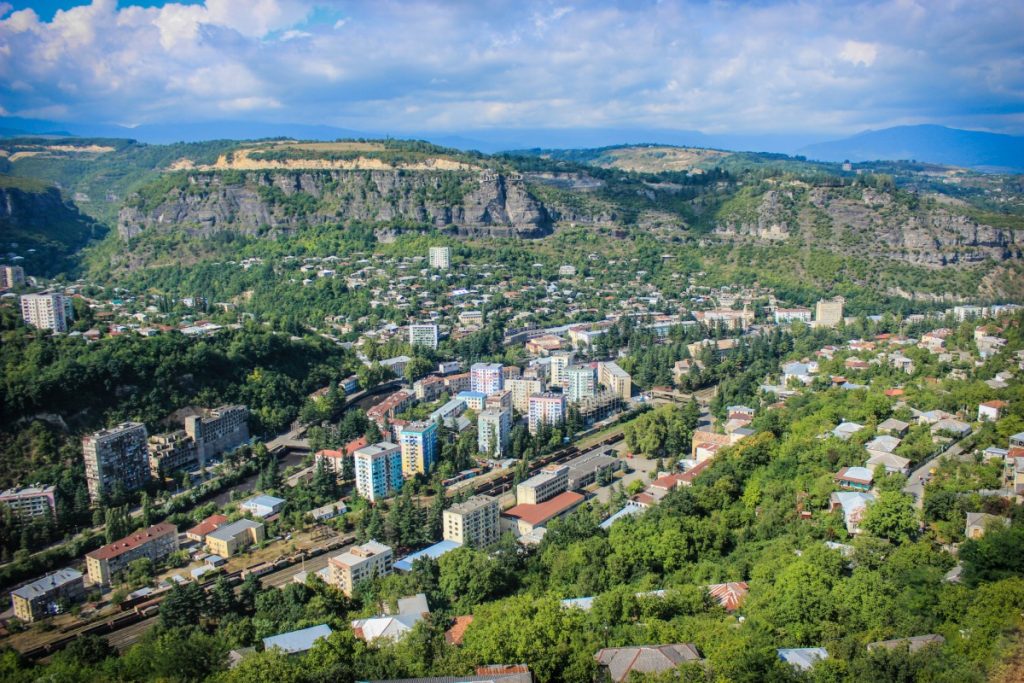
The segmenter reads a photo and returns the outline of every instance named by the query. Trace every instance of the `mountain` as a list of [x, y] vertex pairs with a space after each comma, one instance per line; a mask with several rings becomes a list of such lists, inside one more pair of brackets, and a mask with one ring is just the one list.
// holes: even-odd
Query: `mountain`
[[898, 126], [876, 131], [869, 130], [848, 138], [804, 146], [798, 152], [811, 159], [836, 162], [846, 160], [857, 162], [880, 160], [914, 160], [998, 172], [1024, 172], [1024, 137], [957, 129], [935, 125]]

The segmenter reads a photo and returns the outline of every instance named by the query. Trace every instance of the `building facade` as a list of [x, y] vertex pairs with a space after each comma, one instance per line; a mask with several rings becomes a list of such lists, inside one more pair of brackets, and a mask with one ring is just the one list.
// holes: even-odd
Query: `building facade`
[[15, 288], [25, 284], [25, 278], [24, 269], [20, 266], [6, 266], [0, 266], [0, 288]]
[[569, 474], [569, 466], [552, 464], [546, 466], [535, 475], [517, 485], [516, 490], [516, 499], [517, 505], [530, 504], [538, 504], [550, 499], [559, 494], [568, 490]]
[[249, 440], [248, 420], [249, 412], [245, 405], [226, 405], [211, 410], [204, 416], [191, 416], [185, 419], [185, 433], [195, 441], [197, 454], [200, 465], [205, 466], [206, 460], [243, 444]]
[[263, 524], [249, 519], [240, 519], [232, 523], [224, 524], [205, 536], [205, 544], [208, 552], [227, 558], [234, 556], [240, 551], [253, 545], [261, 543], [265, 537], [265, 529]]
[[614, 362], [604, 362], [599, 364], [598, 369], [598, 379], [599, 383], [610, 391], [618, 395], [622, 400], [627, 401], [631, 398], [632, 388], [631, 376], [624, 370]]
[[531, 395], [542, 393], [545, 389], [543, 380], [523, 378], [524, 379], [514, 379], [506, 381], [506, 387], [511, 391], [512, 404], [513, 408], [521, 415], [527, 415], [529, 408], [529, 399]]
[[146, 428], [143, 423], [127, 422], [108, 429], [102, 430], [83, 438], [83, 451], [88, 489], [93, 502], [112, 492], [118, 484], [126, 491], [138, 490], [146, 485], [150, 480], [149, 454]]
[[399, 444], [401, 449], [402, 467], [402, 473], [405, 478], [410, 478], [418, 474], [429, 474], [433, 467], [438, 455], [437, 433], [438, 428], [436, 423], [418, 422], [413, 422], [402, 427], [399, 433]]
[[332, 557], [328, 561], [328, 575], [330, 584], [338, 588], [348, 596], [352, 596], [355, 586], [361, 581], [378, 576], [383, 576], [391, 573], [394, 555], [392, 548], [373, 540], [353, 548], [348, 551]]
[[448, 269], [450, 266], [450, 247], [444, 246], [430, 246], [428, 252], [429, 267], [439, 269]]
[[0, 493], [0, 504], [5, 505], [19, 518], [24, 519], [47, 515], [56, 515], [55, 486], [38, 486], [38, 485], [6, 490]]
[[434, 324], [411, 324], [409, 327], [409, 342], [411, 346], [425, 346], [431, 349], [436, 349], [438, 345], [438, 326]]
[[500, 536], [499, 525], [500, 506], [497, 498], [481, 495], [476, 495], [463, 502], [454, 505], [443, 512], [443, 539], [475, 547], [485, 547], [496, 542]]
[[402, 453], [399, 445], [385, 441], [358, 449], [354, 453], [356, 487], [361, 496], [371, 501], [375, 501], [390, 496], [401, 488], [403, 481]]
[[817, 302], [815, 310], [815, 324], [818, 326], [833, 327], [839, 324], [843, 319], [843, 314], [844, 300], [841, 298], [830, 300], [821, 300]]
[[569, 401], [577, 402], [585, 398], [593, 397], [596, 393], [597, 384], [596, 375], [593, 368], [586, 366], [569, 367], [566, 371], [566, 379], [565, 392], [566, 396]]
[[70, 313], [70, 300], [58, 293], [49, 293], [47, 294], [28, 294], [20, 296], [20, 302], [22, 317], [26, 324], [41, 329], [51, 330], [55, 332], [68, 332], [68, 321], [71, 317]]
[[148, 441], [150, 473], [153, 478], [159, 479], [179, 470], [195, 468], [199, 463], [195, 441], [187, 435], [183, 429], [171, 433], [151, 436]]
[[508, 448], [511, 429], [511, 412], [504, 410], [489, 408], [480, 413], [478, 419], [478, 452], [501, 458]]
[[89, 553], [85, 556], [88, 575], [91, 582], [100, 585], [109, 585], [114, 575], [123, 570], [134, 560], [146, 557], [155, 563], [160, 561], [179, 549], [177, 528], [171, 523], [161, 523], [139, 531]]
[[566, 409], [566, 402], [564, 394], [549, 392], [532, 395], [529, 400], [528, 419], [528, 426], [530, 434], [535, 434], [542, 424], [557, 425], [565, 419]]
[[497, 363], [477, 363], [472, 365], [470, 375], [471, 383], [470, 390], [488, 395], [500, 391], [504, 388], [504, 376], [502, 370], [502, 365]]
[[33, 622], [38, 619], [60, 613], [65, 605], [80, 601], [85, 597], [83, 573], [71, 568], [64, 568], [18, 588], [11, 592], [12, 605], [16, 617], [26, 623]]

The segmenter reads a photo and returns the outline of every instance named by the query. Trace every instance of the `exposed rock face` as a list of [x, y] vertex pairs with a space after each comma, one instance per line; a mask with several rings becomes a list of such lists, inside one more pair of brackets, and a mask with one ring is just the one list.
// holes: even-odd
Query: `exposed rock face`
[[233, 230], [249, 234], [286, 234], [302, 226], [353, 220], [380, 221], [400, 220], [429, 224], [465, 235], [540, 236], [549, 233], [553, 219], [546, 207], [529, 193], [520, 177], [486, 172], [416, 172], [391, 170], [387, 171], [275, 171], [253, 172], [235, 177], [209, 173], [191, 175], [187, 188], [172, 191], [152, 205], [126, 205], [119, 214], [118, 229], [122, 238], [130, 238], [142, 232], [160, 229], [181, 229], [204, 237], [221, 230]]
[[58, 189], [52, 186], [38, 191], [25, 190], [13, 187], [0, 188], [0, 254], [14, 253], [24, 259], [21, 263], [29, 273], [47, 275], [60, 272], [71, 265], [67, 257], [87, 244], [90, 239], [101, 238], [106, 232], [105, 228], [80, 212], [73, 203], [64, 201]]

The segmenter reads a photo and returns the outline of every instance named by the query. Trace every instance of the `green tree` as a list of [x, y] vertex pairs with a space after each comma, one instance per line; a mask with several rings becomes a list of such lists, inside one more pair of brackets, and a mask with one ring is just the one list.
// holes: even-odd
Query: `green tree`
[[861, 529], [876, 536], [898, 543], [909, 541], [918, 531], [918, 522], [912, 500], [905, 494], [895, 491], [885, 491], [880, 493], [877, 500], [868, 506], [861, 523]]

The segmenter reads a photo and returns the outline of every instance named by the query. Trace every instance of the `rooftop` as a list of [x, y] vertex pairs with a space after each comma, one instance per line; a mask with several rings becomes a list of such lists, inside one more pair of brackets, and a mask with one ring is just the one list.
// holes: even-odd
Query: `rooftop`
[[45, 594], [49, 591], [74, 581], [82, 579], [82, 573], [72, 568], [65, 568], [46, 575], [11, 592], [11, 594], [30, 601]]
[[177, 535], [177, 529], [175, 525], [168, 523], [162, 523], [151, 526], [147, 529], [141, 530], [107, 545], [101, 547], [96, 550], [86, 554], [86, 557], [101, 560], [110, 560], [130, 551], [155, 539], [172, 534]]
[[251, 529], [262, 528], [262, 523], [247, 519], [240, 519], [235, 522], [218, 527], [215, 531], [207, 534], [207, 538], [223, 541], [229, 541], [241, 532]]
[[186, 534], [200, 536], [206, 536], [228, 521], [228, 517], [222, 514], [213, 514], [203, 520], [195, 526], [187, 530]]
[[436, 559], [449, 552], [462, 546], [455, 541], [443, 540], [426, 548], [411, 554], [397, 561], [393, 565], [395, 569], [403, 571], [412, 571], [414, 562], [418, 559], [425, 557]]
[[616, 682], [628, 680], [632, 673], [654, 673], [674, 669], [684, 662], [701, 660], [700, 654], [694, 644], [674, 644], [632, 647], [606, 648], [597, 652], [595, 658], [599, 665], [607, 667], [611, 680]]
[[573, 492], [564, 492], [540, 504], [524, 504], [515, 506], [506, 511], [503, 515], [524, 521], [534, 526], [542, 524], [582, 503], [585, 498], [583, 495]]
[[269, 637], [263, 639], [264, 649], [269, 650], [275, 647], [279, 648], [288, 654], [305, 652], [313, 647], [317, 639], [330, 637], [332, 630], [328, 624], [323, 624]]

